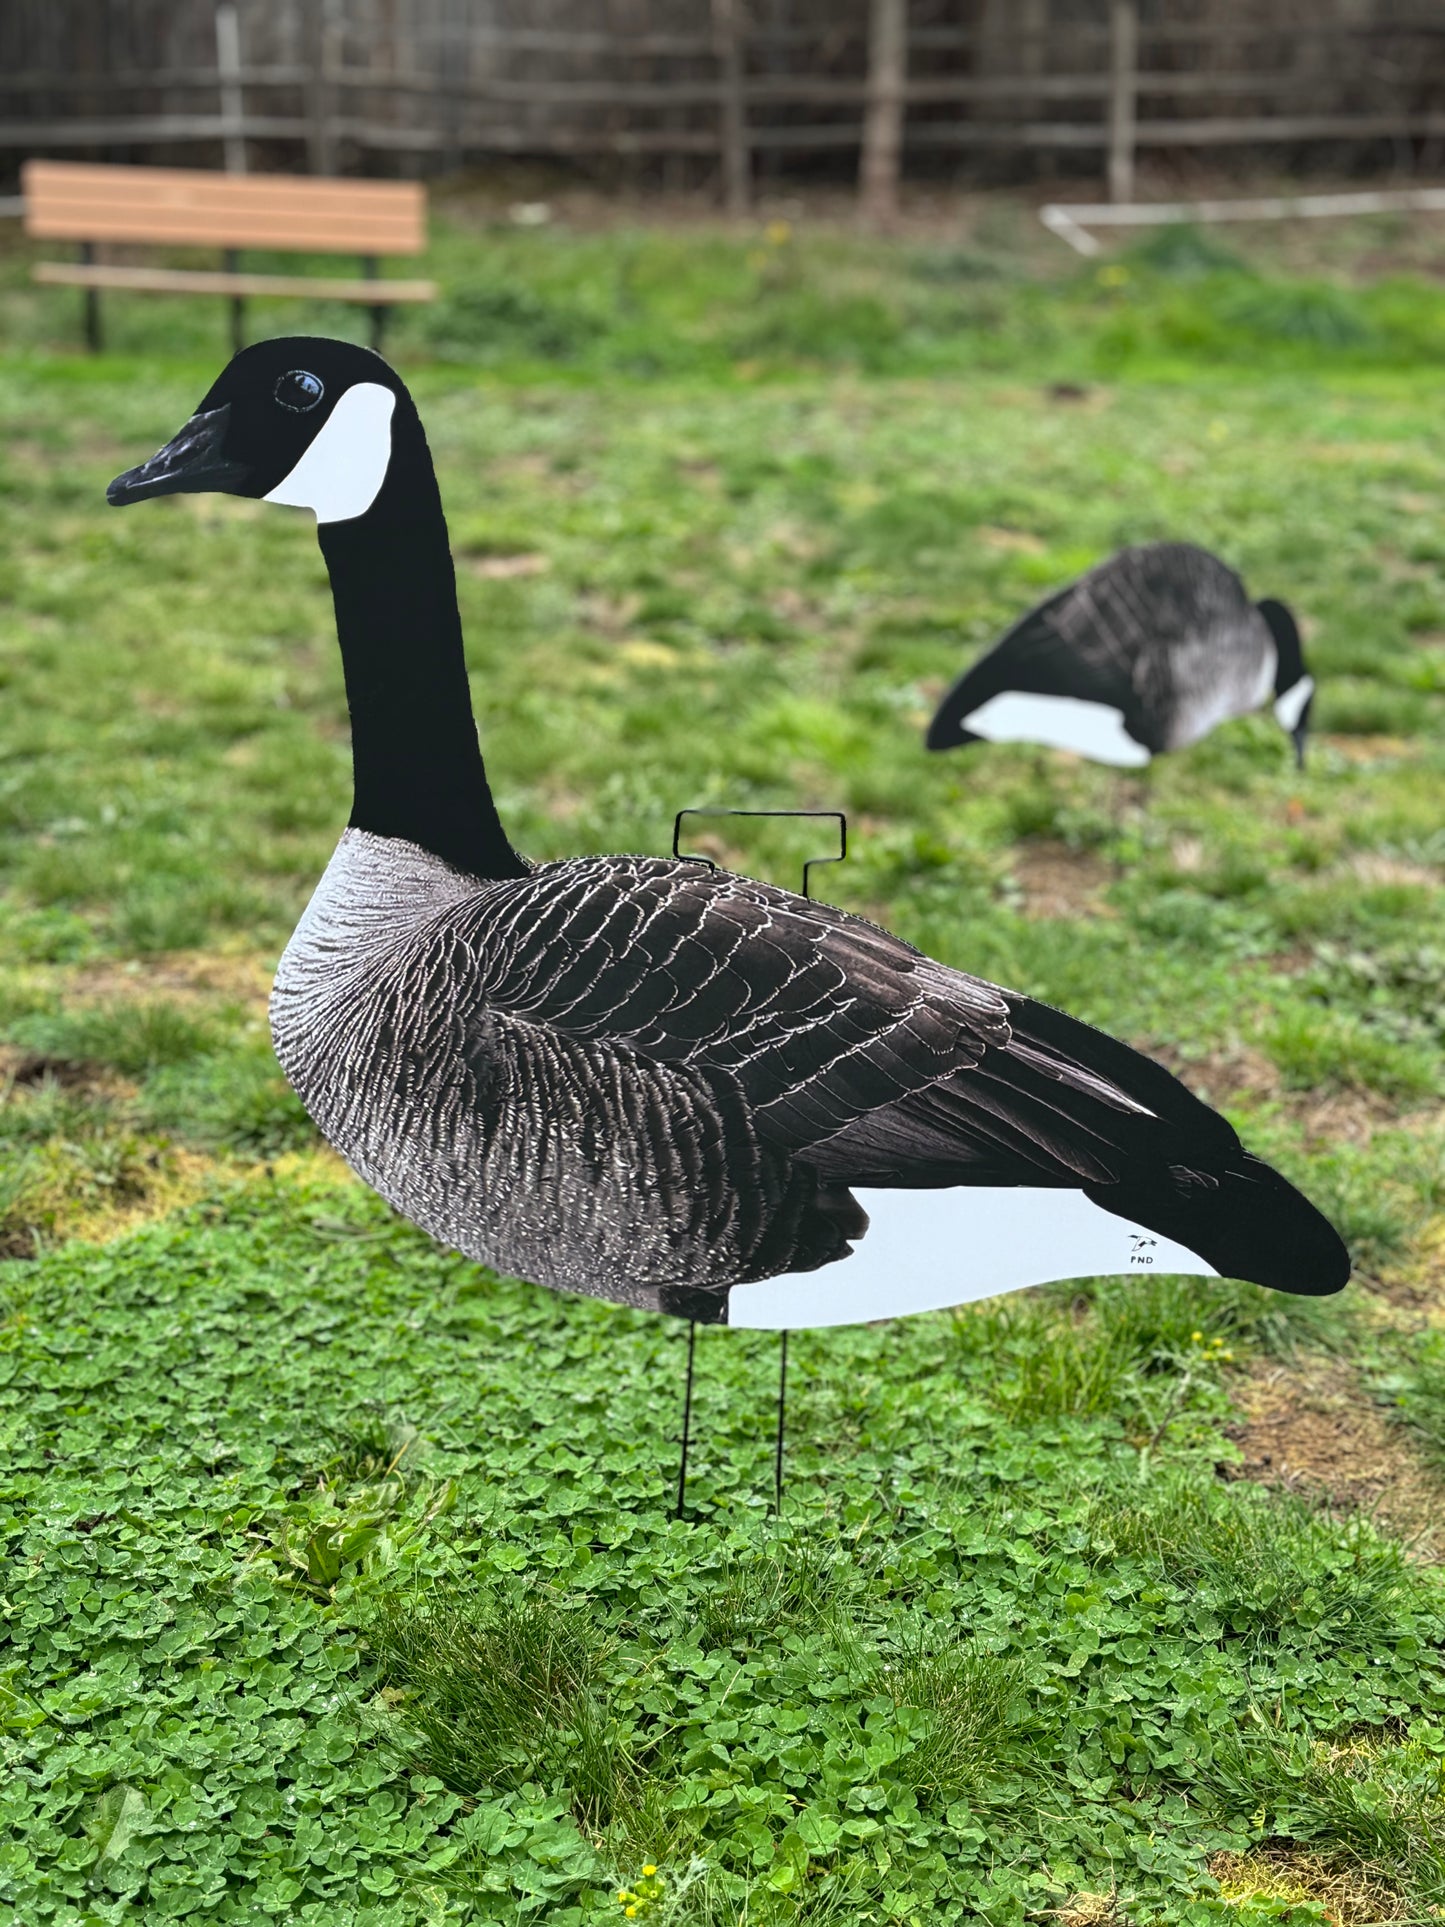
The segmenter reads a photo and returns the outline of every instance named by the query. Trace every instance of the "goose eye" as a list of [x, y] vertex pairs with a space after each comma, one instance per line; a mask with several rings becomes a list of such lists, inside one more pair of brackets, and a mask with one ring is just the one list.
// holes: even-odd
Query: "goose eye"
[[308, 412], [321, 402], [324, 395], [324, 386], [320, 378], [305, 370], [291, 370], [279, 378], [275, 390], [275, 400], [281, 406], [292, 412], [302, 413]]

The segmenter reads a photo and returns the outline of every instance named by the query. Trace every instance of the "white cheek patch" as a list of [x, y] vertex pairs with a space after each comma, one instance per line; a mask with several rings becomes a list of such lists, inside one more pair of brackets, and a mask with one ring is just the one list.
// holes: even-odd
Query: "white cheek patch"
[[379, 384], [367, 382], [352, 387], [341, 396], [325, 424], [290, 473], [264, 499], [271, 502], [314, 509], [319, 523], [345, 521], [361, 515], [372, 505], [385, 479], [391, 455], [391, 420], [395, 404], [394, 392]]
[[1078, 1190], [1019, 1187], [960, 1187], [925, 1191], [856, 1189], [854, 1194], [870, 1218], [870, 1227], [850, 1256], [820, 1269], [732, 1287], [728, 1297], [728, 1324], [751, 1329], [805, 1329], [864, 1322], [949, 1307], [1038, 1284], [1086, 1276], [1181, 1274], [1214, 1278], [1220, 1274], [1188, 1248], [1096, 1206]]
[[1304, 710], [1313, 695], [1315, 687], [1313, 679], [1305, 674], [1299, 681], [1277, 698], [1274, 704], [1274, 714], [1284, 729], [1291, 732], [1295, 729]]
[[1141, 767], [1151, 760], [1150, 752], [1126, 733], [1120, 713], [1106, 705], [1071, 697], [1010, 691], [992, 697], [975, 712], [961, 719], [962, 726], [988, 741], [1032, 743], [1077, 753], [1101, 762], [1128, 767]]

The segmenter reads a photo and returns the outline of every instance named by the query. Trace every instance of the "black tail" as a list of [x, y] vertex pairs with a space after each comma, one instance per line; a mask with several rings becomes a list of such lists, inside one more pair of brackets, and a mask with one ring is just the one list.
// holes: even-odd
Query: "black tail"
[[1021, 999], [1011, 1012], [1016, 1031], [1087, 1067], [1151, 1108], [1154, 1118], [1117, 1119], [1118, 1182], [1082, 1185], [1091, 1201], [1112, 1213], [1144, 1225], [1195, 1252], [1221, 1274], [1296, 1295], [1325, 1296], [1342, 1290], [1352, 1272], [1348, 1250], [1328, 1219], [1282, 1175], [1244, 1148], [1229, 1121], [1197, 1098], [1163, 1066], [1104, 1033], [1088, 1028], [1049, 1006]]
[[1329, 1222], [1285, 1177], [1246, 1151], [1227, 1168], [1216, 1173], [1174, 1166], [1143, 1181], [1136, 1172], [1127, 1171], [1119, 1184], [1084, 1187], [1087, 1196], [1103, 1209], [1144, 1225], [1195, 1252], [1220, 1274], [1295, 1295], [1321, 1297], [1341, 1291], [1352, 1271], [1348, 1251]]
[[981, 741], [981, 737], [962, 726], [962, 718], [978, 705], [961, 696], [957, 702], [951, 701], [954, 691], [932, 718], [925, 739], [925, 747], [933, 752], [964, 746]]
[[1075, 587], [1069, 584], [1026, 613], [995, 644], [955, 681], [937, 708], [924, 741], [930, 750], [942, 750], [984, 739], [966, 729], [967, 719], [993, 697], [1009, 690], [1063, 696], [1104, 704], [1117, 710], [1139, 742], [1150, 745], [1132, 681], [1116, 652], [1106, 647], [1083, 648], [1061, 635], [1051, 619]]

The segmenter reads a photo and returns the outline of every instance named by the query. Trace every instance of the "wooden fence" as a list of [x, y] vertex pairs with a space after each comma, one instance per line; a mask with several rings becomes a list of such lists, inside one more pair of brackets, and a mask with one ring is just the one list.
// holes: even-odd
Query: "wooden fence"
[[744, 210], [760, 171], [773, 180], [824, 160], [857, 166], [865, 209], [876, 221], [891, 218], [901, 171], [940, 164], [1011, 167], [1075, 155], [1080, 169], [1106, 176], [1112, 199], [1129, 200], [1140, 153], [1352, 143], [1354, 154], [1434, 164], [1445, 132], [1445, 6], [1389, 0], [504, 0], [56, 0], [8, 0], [0, 10], [0, 151], [216, 161], [231, 169], [308, 166], [314, 172], [444, 169], [497, 156], [629, 157], [715, 178], [730, 209]]

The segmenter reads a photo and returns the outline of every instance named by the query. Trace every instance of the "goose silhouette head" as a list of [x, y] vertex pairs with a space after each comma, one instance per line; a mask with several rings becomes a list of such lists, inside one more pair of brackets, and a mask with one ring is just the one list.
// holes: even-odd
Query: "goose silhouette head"
[[106, 497], [114, 507], [181, 492], [220, 492], [311, 508], [320, 523], [349, 522], [372, 511], [408, 439], [421, 439], [420, 420], [401, 380], [377, 354], [353, 344], [327, 338], [285, 337], [254, 344], [232, 358], [184, 427], [150, 459], [111, 481]]
[[1277, 662], [1273, 705], [1276, 718], [1293, 740], [1298, 767], [1304, 768], [1305, 747], [1313, 701], [1315, 685], [1305, 666], [1300, 632], [1294, 615], [1287, 605], [1277, 600], [1267, 598], [1258, 602], [1256, 607], [1268, 626], [1276, 648]]
[[402, 380], [377, 354], [352, 344], [323, 337], [285, 337], [255, 344], [233, 357], [180, 431], [150, 459], [111, 481], [106, 496], [115, 507], [174, 493], [217, 492], [310, 508], [330, 580], [351, 725], [354, 794], [351, 827], [413, 843], [465, 874], [493, 879], [526, 876], [531, 868], [509, 844], [486, 781], [471, 701], [453, 567], [440, 492], [419, 414]]

